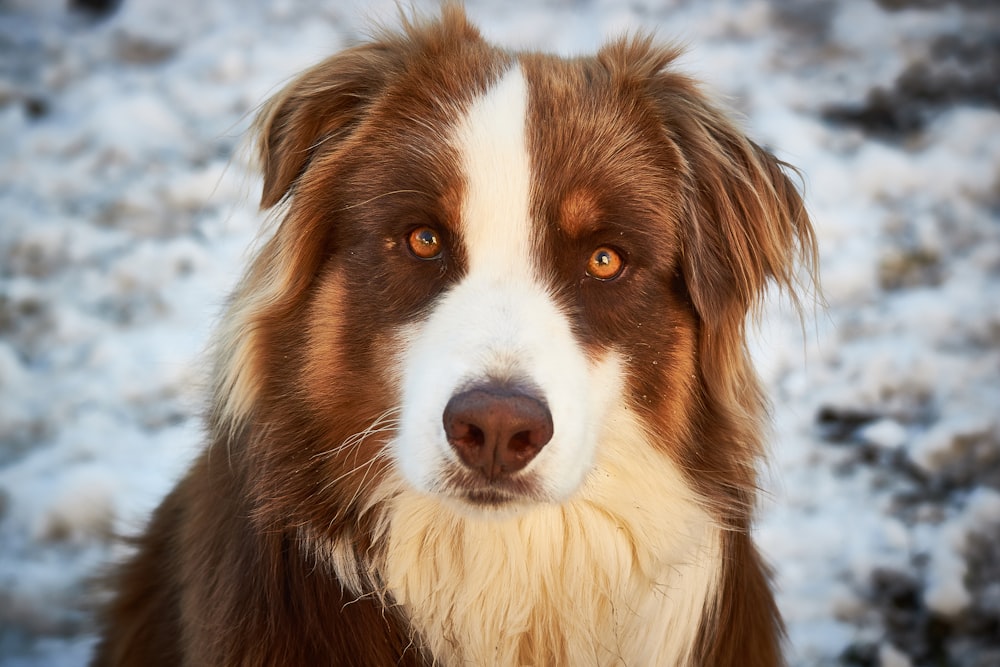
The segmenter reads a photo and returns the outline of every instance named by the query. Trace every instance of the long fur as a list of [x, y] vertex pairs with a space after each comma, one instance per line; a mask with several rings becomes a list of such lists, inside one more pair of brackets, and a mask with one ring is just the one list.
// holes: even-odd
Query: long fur
[[[93, 665], [682, 665], [767, 667], [781, 664], [782, 624], [751, 529], [767, 402], [746, 350], [745, 326], [771, 283], [794, 294], [801, 268], [808, 277], [815, 267], [815, 239], [802, 201], [779, 161], [748, 139], [688, 78], [672, 69], [678, 51], [638, 38], [614, 41], [593, 57], [565, 60], [541, 54], [507, 52], [486, 43], [456, 5], [447, 4], [439, 21], [405, 20], [401, 32], [386, 31], [307, 70], [267, 104], [256, 125], [263, 177], [262, 208], [281, 210], [279, 225], [251, 262], [218, 330], [207, 450], [158, 509], [115, 579]], [[523, 473], [488, 483], [463, 468], [441, 437], [437, 407], [473, 379], [543, 393], [557, 431]], [[577, 272], [592, 248], [622, 244], [629, 266], [619, 279], [602, 283]], [[404, 249], [407, 230], [424, 225], [440, 232], [446, 252], [433, 261], [414, 260]], [[490, 127], [513, 113], [523, 120], [503, 130], [524, 140], [490, 145]], [[502, 501], [484, 507], [462, 493], [496, 483]]]

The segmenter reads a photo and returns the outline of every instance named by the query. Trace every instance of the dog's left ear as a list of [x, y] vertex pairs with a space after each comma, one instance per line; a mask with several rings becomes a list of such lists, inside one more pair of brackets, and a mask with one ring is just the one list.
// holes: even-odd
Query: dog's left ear
[[267, 103], [257, 119], [258, 151], [264, 181], [261, 200], [262, 209], [273, 206], [289, 195], [314, 156], [321, 149], [334, 149], [345, 141], [364, 114], [365, 108], [376, 96], [389, 72], [396, 66], [393, 51], [384, 44], [373, 43], [360, 45], [337, 54], [304, 72]]
[[800, 194], [784, 170], [790, 167], [748, 139], [726, 116], [706, 99], [693, 81], [681, 75], [662, 71], [655, 78], [655, 95], [668, 136], [675, 143], [683, 163], [681, 170], [686, 199], [685, 219], [681, 221], [682, 268], [688, 289], [697, 311], [710, 330], [740, 331], [747, 315], [760, 301], [770, 280], [792, 295], [794, 301], [800, 268], [813, 280], [817, 253], [814, 232]]
[[342, 51], [304, 72], [266, 103], [256, 122], [257, 146], [264, 183], [261, 200], [261, 208], [270, 208], [291, 195], [313, 159], [320, 153], [345, 147], [370, 108], [392, 79], [408, 67], [406, 62], [417, 54], [438, 53], [467, 44], [481, 44], [480, 33], [467, 19], [460, 3], [448, 1], [442, 5], [440, 20], [427, 19], [417, 15], [409, 18], [400, 7], [401, 32], [383, 29], [376, 33], [373, 40]]

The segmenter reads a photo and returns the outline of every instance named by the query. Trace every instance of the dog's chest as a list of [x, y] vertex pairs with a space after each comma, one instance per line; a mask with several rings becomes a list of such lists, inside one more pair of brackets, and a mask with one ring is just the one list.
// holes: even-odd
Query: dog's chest
[[684, 665], [689, 663], [704, 618], [713, 604], [721, 564], [718, 530], [697, 505], [679, 497], [650, 499], [653, 503], [668, 501], [669, 512], [649, 512], [638, 506], [601, 506], [602, 490], [598, 488], [593, 496], [559, 506], [537, 508], [527, 515], [504, 520], [474, 520], [452, 514], [434, 501], [415, 495], [399, 498], [391, 512], [387, 549], [380, 569], [387, 590], [402, 607], [418, 640], [441, 665]]

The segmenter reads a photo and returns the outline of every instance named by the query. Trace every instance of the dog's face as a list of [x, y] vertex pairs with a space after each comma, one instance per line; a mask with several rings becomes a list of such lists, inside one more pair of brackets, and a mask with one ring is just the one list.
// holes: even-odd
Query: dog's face
[[364, 490], [392, 473], [412, 487], [467, 509], [512, 508], [567, 500], [593, 473], [603, 438], [623, 420], [642, 425], [643, 445], [661, 448], [683, 469], [703, 469], [706, 491], [736, 485], [753, 452], [724, 451], [728, 444], [697, 442], [707, 410], [752, 411], [753, 385], [745, 389], [742, 321], [769, 277], [788, 280], [795, 234], [805, 234], [801, 203], [774, 160], [745, 139], [708, 105], [690, 81], [665, 69], [675, 54], [638, 42], [613, 44], [593, 58], [566, 60], [530, 54], [512, 55], [486, 45], [461, 18], [447, 18], [439, 27], [349, 50], [310, 70], [271, 103], [261, 120], [265, 208], [285, 201], [282, 221], [236, 296], [229, 330], [223, 332], [220, 420], [232, 424], [253, 420], [266, 424], [269, 442], [288, 442], [282, 451], [257, 452], [269, 472], [259, 478], [260, 494], [286, 499], [294, 512], [343, 516], [348, 501], [364, 504]]
[[[657, 354], [639, 348], [635, 328], [651, 327], [669, 303], [667, 318], [680, 333], [668, 353], [672, 362], [689, 369], [692, 363], [691, 316], [682, 296], [669, 289], [678, 253], [668, 250], [672, 221], [653, 211], [640, 187], [629, 186], [618, 172], [626, 165], [641, 170], [642, 140], [627, 122], [621, 124], [635, 143], [600, 147], [595, 125], [614, 121], [615, 108], [596, 108], [582, 118], [565, 118], [559, 145], [547, 145], [538, 128], [557, 108], [540, 108], [527, 78], [543, 77], [543, 70], [513, 63], [463, 106], [443, 140], [454, 161], [453, 210], [433, 202], [429, 222], [401, 236], [403, 270], [435, 286], [436, 297], [418, 301], [419, 316], [403, 324], [401, 424], [391, 450], [402, 472], [417, 489], [478, 504], [565, 500], [576, 490], [591, 467], [611, 407], [648, 388], [624, 385], [626, 355], [632, 366], [656, 362]], [[580, 90], [573, 90], [558, 106], [581, 107]], [[433, 249], [413, 248], [425, 235], [433, 240]]]

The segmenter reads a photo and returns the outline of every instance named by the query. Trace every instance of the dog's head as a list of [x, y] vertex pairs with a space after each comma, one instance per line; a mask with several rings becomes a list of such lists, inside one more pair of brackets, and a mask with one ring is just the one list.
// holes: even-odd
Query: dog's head
[[668, 454], [708, 499], [719, 500], [752, 486], [762, 397], [746, 357], [743, 323], [770, 280], [790, 287], [797, 259], [813, 257], [813, 237], [800, 198], [775, 159], [743, 136], [704, 96], [693, 81], [671, 69], [676, 52], [640, 39], [613, 42], [594, 57], [569, 59], [499, 50], [485, 42], [457, 8], [448, 6], [439, 22], [415, 24], [334, 56], [304, 73], [268, 104], [259, 120], [264, 207], [280, 209], [280, 223], [253, 263], [236, 295], [220, 338], [215, 421], [221, 433], [243, 434], [261, 496], [284, 501], [286, 515], [335, 523], [365, 504], [365, 489], [387, 475], [466, 508], [513, 507], [568, 499], [593, 471], [609, 428], [638, 423], [644, 443]]

